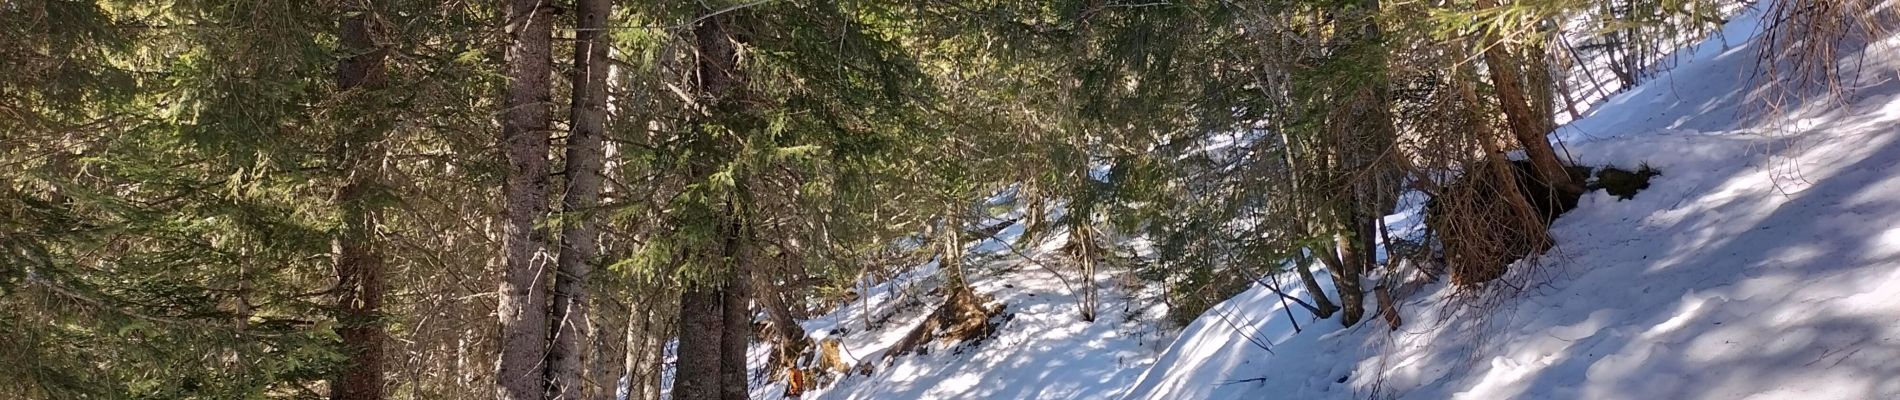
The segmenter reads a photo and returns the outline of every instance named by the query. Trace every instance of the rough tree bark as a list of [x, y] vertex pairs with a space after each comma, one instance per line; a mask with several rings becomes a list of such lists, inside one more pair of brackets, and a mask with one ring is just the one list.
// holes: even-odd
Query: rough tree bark
[[[1311, 259], [1304, 254], [1300, 254], [1294, 267], [1315, 305], [1315, 315], [1319, 318], [1329, 318], [1339, 309], [1329, 298], [1310, 269]], [[1298, 173], [1300, 164], [1296, 155], [1296, 147], [1286, 129], [1279, 129], [1281, 142], [1285, 149], [1283, 153], [1287, 173], [1284, 180], [1291, 186], [1293, 193], [1302, 193], [1301, 177]], [[1296, 231], [1302, 234], [1311, 234], [1313, 225], [1312, 220], [1303, 216], [1296, 216], [1291, 223], [1295, 225]], [[1292, 209], [1301, 210], [1302, 196], [1289, 196], [1288, 200], [1292, 205]], [[1310, 251], [1316, 253], [1325, 250], [1317, 247], [1300, 249], [1296, 251]]]
[[[338, 333], [344, 347], [345, 364], [331, 383], [330, 396], [332, 400], [379, 400], [383, 398], [383, 352], [386, 336], [379, 313], [384, 288], [383, 279], [384, 260], [375, 247], [373, 233], [377, 217], [367, 197], [379, 180], [375, 144], [384, 132], [373, 122], [360, 122], [349, 128], [339, 146], [339, 169], [346, 181], [333, 195], [333, 204], [338, 208], [341, 224], [331, 242], [337, 279], [336, 317], [339, 323]], [[343, 3], [341, 46], [349, 55], [338, 62], [335, 78], [338, 91], [346, 94], [382, 88], [386, 75], [384, 62], [388, 49], [375, 43], [375, 36], [380, 27], [373, 19], [374, 13], [368, 0], [348, 0]]]
[[723, 295], [723, 332], [720, 345], [720, 400], [747, 400], [749, 396], [749, 371], [747, 351], [752, 331], [752, 314], [749, 306], [750, 300], [748, 280], [749, 271], [745, 265], [749, 263], [742, 252], [733, 257], [733, 270], [728, 278]]
[[[1513, 135], [1520, 146], [1524, 147], [1539, 178], [1552, 187], [1567, 195], [1583, 194], [1584, 188], [1570, 176], [1564, 164], [1557, 156], [1547, 137], [1552, 129], [1549, 112], [1539, 114], [1536, 103], [1529, 97], [1525, 84], [1523, 66], [1509, 50], [1508, 46], [1493, 32], [1484, 43], [1483, 57], [1500, 104]], [[1478, 7], [1497, 7], [1497, 0], [1478, 0]]]
[[508, 164], [504, 186], [503, 263], [498, 310], [501, 329], [500, 353], [496, 377], [497, 398], [501, 400], [525, 400], [542, 398], [546, 393], [544, 368], [546, 340], [548, 332], [547, 297], [544, 286], [549, 258], [543, 236], [535, 231], [535, 224], [547, 214], [551, 57], [553, 5], [545, 0], [510, 0], [506, 14], [506, 30], [511, 39], [506, 51], [508, 83], [503, 108], [500, 144]]
[[960, 293], [972, 291], [967, 284], [962, 266], [963, 252], [963, 242], [961, 234], [963, 229], [963, 222], [961, 218], [960, 209], [954, 203], [946, 206], [941, 229], [942, 233], [940, 239], [941, 253], [939, 265], [946, 279], [945, 286], [950, 293]]
[[[745, 341], [748, 323], [729, 331], [725, 305], [730, 301], [744, 308], [743, 293], [727, 293], [737, 288], [729, 287], [738, 267], [721, 272], [718, 282], [689, 285], [682, 296], [680, 312], [680, 338], [673, 396], [676, 400], [714, 400], [726, 397], [724, 385], [745, 385], [742, 369], [739, 382], [726, 382], [728, 374], [725, 365], [731, 361], [724, 354], [729, 346], [727, 335], [736, 336], [732, 340]], [[696, 57], [697, 93], [707, 112], [729, 112], [727, 104], [733, 101], [730, 94], [742, 84], [736, 70], [738, 60], [737, 45], [727, 26], [726, 17], [702, 8], [694, 30]], [[736, 246], [737, 220], [721, 220], [721, 233], [726, 244], [714, 257], [731, 261]], [[743, 370], [744, 347], [740, 345], [737, 356]]]
[[[1365, 266], [1354, 236], [1358, 229], [1346, 228], [1335, 232], [1335, 248], [1328, 250], [1337, 254], [1327, 254], [1325, 258], [1333, 275], [1342, 306], [1341, 323], [1345, 326], [1353, 326], [1363, 318], [1364, 310], [1364, 295], [1363, 284], [1361, 280]], [[1344, 218], [1347, 224], [1356, 224], [1351, 217]]]
[[1336, 158], [1342, 167], [1333, 170], [1348, 172], [1351, 194], [1346, 201], [1331, 204], [1334, 250], [1322, 252], [1331, 268], [1342, 307], [1341, 323], [1349, 327], [1361, 321], [1364, 311], [1364, 292], [1361, 279], [1365, 272], [1375, 265], [1373, 221], [1391, 208], [1396, 196], [1396, 178], [1389, 172], [1390, 148], [1395, 138], [1387, 92], [1387, 55], [1378, 16], [1381, 5], [1380, 0], [1360, 0], [1347, 8], [1337, 23], [1346, 48], [1373, 47], [1362, 55], [1370, 58], [1357, 61], [1373, 65], [1376, 70], [1364, 81], [1345, 87], [1340, 95], [1345, 96], [1344, 111], [1339, 120], [1330, 122], [1341, 125], [1346, 141]]
[[1333, 304], [1311, 270], [1310, 259], [1299, 256], [1293, 268], [1299, 276], [1306, 290], [1312, 298], [1315, 309], [1316, 316], [1323, 319], [1329, 318], [1338, 310], [1338, 306]]
[[710, 285], [696, 285], [686, 289], [681, 298], [679, 321], [679, 342], [677, 350], [678, 358], [671, 397], [676, 400], [720, 400], [722, 342], [724, 334], [723, 291]]
[[602, 178], [602, 136], [606, 128], [605, 109], [608, 60], [605, 25], [612, 6], [609, 0], [576, 0], [577, 29], [571, 77], [570, 132], [566, 139], [565, 192], [562, 203], [563, 218], [551, 316], [553, 327], [546, 372], [550, 386], [550, 396], [562, 399], [581, 399], [583, 395], [584, 338], [589, 337], [586, 287], [598, 249], [597, 219], [590, 214], [599, 201]]

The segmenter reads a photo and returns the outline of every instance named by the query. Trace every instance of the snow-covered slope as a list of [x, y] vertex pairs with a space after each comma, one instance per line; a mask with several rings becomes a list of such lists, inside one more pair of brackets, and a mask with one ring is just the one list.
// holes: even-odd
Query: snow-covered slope
[[[1080, 320], [1076, 292], [1085, 281], [1073, 267], [1024, 261], [1018, 253], [1046, 259], [1065, 244], [1066, 235], [1058, 230], [1047, 243], [1017, 243], [1024, 230], [1020, 223], [1005, 228], [994, 238], [972, 242], [973, 260], [994, 260], [966, 266], [972, 288], [1004, 305], [1008, 315], [994, 336], [976, 345], [960, 347], [931, 346], [926, 353], [898, 357], [889, 365], [878, 364], [870, 376], [851, 374], [833, 385], [804, 394], [803, 399], [1100, 399], [1120, 397], [1172, 339], [1160, 321], [1167, 309], [1159, 300], [1160, 291], [1141, 287], [1119, 272], [1104, 272], [1088, 281], [1102, 290], [1098, 321], [1091, 323]], [[846, 364], [858, 365], [860, 359], [875, 360], [921, 322], [943, 299], [930, 291], [941, 283], [933, 263], [865, 291], [872, 294], [862, 302], [804, 323], [815, 338], [840, 334]], [[759, 382], [752, 392], [755, 399], [781, 399], [783, 384]], [[763, 365], [768, 350], [756, 345], [753, 351], [754, 365]]]
[[[1302, 322], [1308, 329], [1295, 335], [1274, 294], [1254, 289], [1223, 304], [1185, 329], [1125, 399], [1342, 399], [1355, 398], [1456, 399], [1900, 399], [1900, 278], [1900, 134], [1900, 90], [1889, 40], [1847, 58], [1866, 67], [1845, 83], [1854, 90], [1844, 99], [1817, 97], [1772, 113], [1747, 100], [1769, 85], [1753, 76], [1756, 49], [1747, 41], [1758, 25], [1750, 16], [1732, 23], [1725, 35], [1687, 50], [1675, 71], [1609, 100], [1560, 132], [1571, 152], [1584, 164], [1632, 166], [1645, 162], [1663, 171], [1651, 188], [1626, 202], [1595, 192], [1551, 228], [1560, 245], [1533, 274], [1531, 287], [1501, 290], [1496, 307], [1481, 311], [1451, 306], [1450, 288], [1433, 285], [1400, 302], [1405, 324], [1395, 331], [1379, 320], [1342, 330], [1334, 321]], [[1215, 319], [1216, 313], [1243, 317], [1241, 330]]]
[[[1054, 276], [1024, 265], [1025, 270], [1001, 273], [974, 286], [980, 292], [994, 294], [1013, 315], [998, 328], [998, 334], [977, 346], [961, 349], [933, 349], [929, 354], [904, 356], [870, 376], [853, 376], [813, 398], [824, 399], [1097, 399], [1118, 397], [1149, 364], [1167, 341], [1155, 323], [1163, 312], [1159, 307], [1105, 309], [1097, 324], [1080, 322], [1074, 299]], [[1116, 305], [1155, 304], [1144, 299], [1128, 299], [1131, 293], [1115, 292], [1109, 296], [1125, 296], [1111, 301]], [[1106, 288], [1115, 285], [1104, 276], [1096, 283]]]
[[[1395, 330], [1376, 318], [1346, 330], [1297, 310], [1289, 314], [1276, 294], [1257, 286], [1216, 307], [1177, 333], [1162, 329], [1158, 290], [1128, 284], [1112, 271], [1088, 279], [1104, 290], [1102, 318], [1091, 324], [1077, 318], [1075, 286], [1084, 281], [1071, 269], [1026, 263], [1005, 243], [1021, 236], [1021, 226], [1008, 227], [996, 238], [972, 243], [979, 262], [971, 267], [973, 287], [1006, 305], [1011, 316], [988, 341], [966, 348], [935, 347], [806, 394], [806, 399], [1444, 399], [1900, 399], [1900, 299], [1900, 134], [1900, 63], [1891, 57], [1896, 38], [1844, 56], [1862, 67], [1845, 99], [1817, 96], [1771, 111], [1750, 100], [1772, 86], [1755, 75], [1757, 18], [1745, 14], [1716, 37], [1681, 51], [1671, 72], [1605, 100], [1557, 133], [1565, 146], [1582, 164], [1632, 167], [1643, 162], [1663, 171], [1650, 188], [1627, 202], [1595, 192], [1551, 228], [1560, 245], [1536, 268], [1517, 268], [1511, 281], [1535, 284], [1492, 291], [1483, 310], [1459, 306], [1451, 288], [1436, 283], [1400, 297], [1404, 325]], [[935, 266], [927, 265], [867, 289], [859, 302], [803, 324], [816, 337], [842, 338], [846, 363], [879, 357], [939, 304]], [[1049, 243], [1012, 243], [1034, 257], [1062, 247], [1059, 234]], [[760, 379], [753, 398], [777, 399], [784, 388]], [[1418, 226], [1419, 215], [1393, 215], [1394, 229]], [[754, 348], [755, 364], [764, 364], [766, 348]], [[1297, 285], [1286, 285], [1292, 295], [1307, 296]]]

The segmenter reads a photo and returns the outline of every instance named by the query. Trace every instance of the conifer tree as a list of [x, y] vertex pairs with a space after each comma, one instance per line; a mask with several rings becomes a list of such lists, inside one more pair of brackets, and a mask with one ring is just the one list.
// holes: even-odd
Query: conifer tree
[[550, 316], [552, 328], [547, 364], [547, 375], [551, 385], [549, 397], [568, 399], [583, 399], [584, 340], [589, 337], [588, 284], [599, 250], [596, 211], [602, 183], [602, 142], [606, 127], [606, 110], [608, 59], [607, 20], [612, 11], [610, 0], [583, 0], [576, 3], [576, 36], [570, 81], [572, 86], [564, 175], [566, 182], [562, 203], [561, 231]]
[[506, 51], [508, 84], [501, 110], [500, 146], [507, 163], [502, 196], [505, 211], [501, 237], [503, 260], [498, 309], [501, 331], [499, 363], [495, 376], [498, 400], [525, 400], [542, 398], [547, 388], [545, 370], [549, 327], [547, 282], [553, 269], [541, 224], [546, 220], [548, 210], [550, 95], [553, 5], [544, 0], [511, 0], [504, 15], [508, 36]]
[[388, 49], [375, 43], [383, 22], [369, 0], [346, 2], [342, 10], [341, 50], [346, 54], [338, 61], [335, 74], [337, 91], [347, 98], [354, 97], [372, 106], [355, 108], [365, 115], [349, 120], [335, 151], [337, 170], [343, 181], [331, 199], [339, 213], [339, 228], [332, 241], [337, 279], [337, 318], [346, 361], [330, 387], [330, 398], [338, 400], [375, 400], [383, 398], [384, 332], [381, 306], [385, 288], [385, 263], [375, 243], [376, 215], [373, 198], [380, 189], [381, 135], [386, 124], [377, 117], [381, 110], [375, 110], [374, 96], [388, 77], [383, 65]]

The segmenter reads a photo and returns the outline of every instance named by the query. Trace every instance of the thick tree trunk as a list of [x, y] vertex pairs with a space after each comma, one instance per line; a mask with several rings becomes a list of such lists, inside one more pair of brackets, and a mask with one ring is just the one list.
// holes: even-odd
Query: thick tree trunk
[[381, 298], [384, 291], [382, 273], [384, 262], [374, 248], [370, 232], [374, 225], [374, 218], [362, 203], [367, 184], [362, 178], [352, 177], [350, 182], [336, 194], [337, 203], [342, 204], [344, 221], [339, 233], [332, 242], [333, 256], [338, 277], [337, 317], [339, 325], [338, 334], [343, 344], [346, 361], [333, 382], [330, 395], [333, 400], [383, 399], [383, 349], [386, 336], [380, 315]]
[[[342, 142], [339, 164], [346, 183], [334, 193], [333, 202], [339, 211], [341, 224], [332, 240], [333, 261], [337, 277], [336, 317], [339, 323], [338, 334], [344, 346], [345, 363], [331, 384], [330, 395], [332, 400], [379, 400], [383, 398], [383, 355], [386, 336], [380, 316], [380, 304], [384, 289], [383, 278], [384, 261], [374, 245], [375, 214], [367, 198], [377, 181], [378, 171], [373, 158], [377, 156], [374, 144], [383, 133], [372, 124], [353, 127]], [[341, 46], [350, 55], [339, 61], [335, 78], [339, 92], [379, 89], [386, 75], [384, 62], [387, 49], [376, 45], [374, 37], [377, 27], [372, 19], [373, 11], [366, 0], [344, 1], [344, 18], [342, 22]]]
[[735, 213], [735, 204], [729, 199], [727, 205], [725, 240], [721, 250], [728, 267], [723, 285], [721, 301], [722, 336], [719, 346], [719, 392], [721, 400], [746, 400], [749, 396], [749, 375], [747, 351], [752, 334], [752, 315], [750, 307], [749, 279], [751, 274], [752, 254], [748, 249], [749, 243], [742, 237], [750, 232], [742, 226], [744, 219]]
[[1335, 233], [1335, 247], [1337, 254], [1337, 260], [1329, 264], [1342, 305], [1342, 326], [1353, 326], [1363, 318], [1364, 308], [1364, 295], [1362, 279], [1364, 268], [1363, 260], [1350, 228]]
[[607, 58], [605, 27], [611, 4], [608, 0], [578, 0], [575, 5], [578, 22], [571, 80], [573, 87], [570, 114], [571, 130], [567, 138], [566, 161], [564, 172], [567, 182], [562, 208], [564, 214], [551, 317], [554, 324], [547, 364], [547, 376], [551, 386], [551, 396], [562, 399], [582, 399], [583, 386], [583, 339], [590, 336], [587, 332], [587, 282], [592, 270], [592, 263], [598, 252], [596, 219], [590, 214], [598, 203], [602, 178], [602, 136], [606, 127], [605, 115]]
[[1395, 137], [1387, 91], [1387, 55], [1378, 16], [1381, 5], [1380, 0], [1360, 0], [1347, 8], [1338, 22], [1340, 31], [1355, 33], [1341, 36], [1348, 46], [1372, 46], [1368, 59], [1359, 60], [1376, 68], [1364, 81], [1345, 86], [1341, 93], [1348, 111], [1335, 124], [1342, 125], [1347, 141], [1338, 152], [1339, 169], [1348, 175], [1350, 195], [1331, 204], [1333, 249], [1322, 253], [1331, 270], [1342, 308], [1341, 323], [1350, 327], [1363, 319], [1364, 303], [1363, 276], [1375, 263], [1376, 238], [1372, 234], [1371, 221], [1391, 209], [1397, 193], [1396, 176], [1392, 173], [1390, 156]]
[[[739, 314], [744, 312], [743, 293], [727, 293], [737, 288], [728, 287], [743, 263], [735, 262], [738, 230], [732, 212], [732, 199], [728, 197], [725, 217], [718, 221], [724, 247], [704, 255], [728, 264], [701, 266], [719, 269], [716, 281], [690, 283], [681, 299], [678, 362], [673, 389], [673, 400], [716, 400], [725, 396], [727, 358], [724, 354], [731, 340], [744, 341], [749, 329], [742, 327], [728, 331], [726, 308], [727, 302], [736, 302]], [[702, 8], [694, 30], [696, 56], [697, 93], [708, 113], [731, 112], [732, 92], [740, 88], [741, 82], [736, 70], [738, 66], [738, 49], [724, 17]], [[695, 160], [693, 177], [704, 178], [702, 172], [710, 170], [709, 160]], [[743, 365], [743, 345], [739, 356]], [[713, 138], [697, 138], [712, 142]]]
[[[1583, 187], [1571, 177], [1547, 138], [1552, 129], [1549, 112], [1539, 113], [1537, 104], [1530, 98], [1526, 87], [1521, 64], [1509, 51], [1505, 43], [1499, 43], [1494, 33], [1489, 43], [1485, 43], [1483, 56], [1499, 101], [1514, 136], [1527, 153], [1538, 176], [1551, 187], [1568, 195], [1583, 194]], [[1479, 7], [1497, 7], [1496, 0], [1479, 0]]]
[[548, 331], [548, 299], [545, 286], [549, 259], [544, 238], [534, 230], [547, 213], [551, 54], [553, 5], [545, 0], [511, 0], [506, 15], [506, 27], [511, 40], [506, 52], [509, 81], [506, 100], [503, 105], [501, 146], [508, 163], [503, 191], [505, 212], [503, 230], [504, 261], [498, 311], [501, 328], [500, 358], [497, 364], [497, 398], [501, 400], [541, 399], [546, 393], [544, 366]]
[[696, 285], [687, 288], [682, 295], [680, 304], [678, 345], [677, 350], [678, 357], [672, 389], [672, 398], [676, 400], [717, 400], [721, 398], [721, 358], [724, 335], [724, 291], [710, 285]]
[[734, 256], [734, 269], [725, 286], [723, 301], [723, 332], [720, 345], [720, 399], [725, 400], [745, 400], [749, 398], [749, 370], [747, 353], [752, 331], [752, 315], [749, 305], [750, 299], [747, 281], [749, 272], [743, 265], [748, 264], [742, 253]]

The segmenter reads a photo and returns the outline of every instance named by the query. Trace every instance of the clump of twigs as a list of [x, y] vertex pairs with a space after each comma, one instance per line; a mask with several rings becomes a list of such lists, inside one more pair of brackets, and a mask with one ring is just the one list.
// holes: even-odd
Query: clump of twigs
[[1848, 74], [1858, 73], [1859, 65], [1843, 65], [1843, 61], [1859, 63], [1866, 60], [1844, 60], [1843, 50], [1853, 50], [1889, 33], [1896, 19], [1892, 4], [1884, 0], [1785, 0], [1771, 2], [1765, 21], [1766, 26], [1758, 41], [1761, 45], [1757, 60], [1757, 80], [1767, 85], [1763, 100], [1767, 107], [1778, 111], [1790, 100], [1825, 90], [1837, 100], [1844, 100], [1848, 86], [1841, 80]]
[[1577, 197], [1557, 190], [1541, 183], [1526, 163], [1506, 160], [1501, 157], [1492, 157], [1471, 164], [1469, 170], [1435, 196], [1428, 217], [1429, 224], [1439, 235], [1451, 279], [1457, 285], [1473, 286], [1494, 280], [1504, 275], [1508, 266], [1518, 259], [1532, 257], [1550, 248], [1553, 244], [1546, 231], [1548, 224], [1558, 215], [1577, 206]]
[[[1426, 211], [1427, 226], [1438, 240], [1441, 259], [1453, 283], [1464, 289], [1475, 289], [1506, 275], [1508, 266], [1518, 259], [1533, 258], [1554, 245], [1546, 230], [1556, 215], [1575, 207], [1579, 198], [1545, 185], [1525, 162], [1508, 160], [1504, 152], [1517, 146], [1503, 133], [1497, 105], [1477, 92], [1474, 69], [1468, 66], [1450, 70], [1424, 70], [1405, 82], [1411, 87], [1402, 92], [1410, 97], [1401, 110], [1407, 130], [1414, 133], [1404, 143], [1412, 173], [1411, 186], [1431, 196]], [[1573, 179], [1582, 182], [1587, 175], [1572, 168]]]

